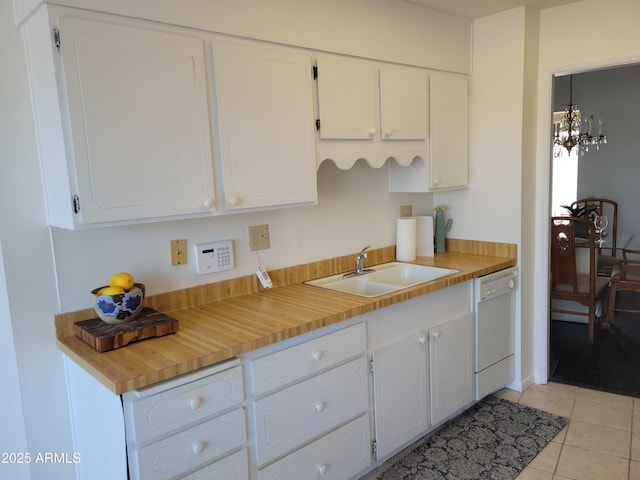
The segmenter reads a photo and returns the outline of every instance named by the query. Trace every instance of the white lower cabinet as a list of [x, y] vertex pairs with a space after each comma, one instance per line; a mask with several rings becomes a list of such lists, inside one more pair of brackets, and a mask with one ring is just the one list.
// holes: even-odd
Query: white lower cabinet
[[473, 329], [473, 317], [471, 313], [460, 315], [430, 329], [429, 334], [431, 397], [431, 421], [434, 426], [446, 419], [469, 404], [473, 398], [473, 365], [472, 361], [474, 354]]
[[[236, 456], [236, 451], [247, 446], [247, 430], [242, 368], [236, 360], [144, 389], [128, 392], [122, 397], [126, 429], [129, 470], [131, 480], [165, 480], [181, 478], [188, 474], [199, 475], [202, 468], [224, 473], [213, 477], [192, 477], [201, 478], [248, 479], [248, 464], [245, 451], [243, 465], [242, 454]], [[235, 456], [227, 459], [228, 453]]]
[[282, 480], [305, 479], [342, 480], [352, 477], [367, 468], [371, 462], [371, 438], [369, 416], [364, 415], [332, 432], [259, 471], [258, 480]]
[[256, 448], [258, 467], [263, 465], [344, 423], [368, 410], [369, 406], [369, 392], [368, 371], [366, 357], [363, 356], [352, 361], [261, 399], [255, 402]]
[[253, 351], [223, 365], [137, 391], [123, 395], [130, 475], [131, 480], [285, 480], [310, 479], [341, 480], [358, 478], [468, 406], [473, 399], [473, 323], [471, 282], [454, 286], [364, 314], [345, 323], [346, 327], [332, 326]]
[[427, 429], [429, 425], [428, 408], [428, 377], [426, 331], [422, 331], [373, 352], [373, 385], [374, 383], [376, 458], [380, 459], [397, 449]]

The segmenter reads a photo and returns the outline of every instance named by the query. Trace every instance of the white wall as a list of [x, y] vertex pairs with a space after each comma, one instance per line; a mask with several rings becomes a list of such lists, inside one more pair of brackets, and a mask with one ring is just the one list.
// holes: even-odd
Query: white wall
[[[338, 170], [331, 161], [323, 161], [318, 172], [319, 205], [220, 217], [77, 231], [54, 229], [53, 236], [62, 311], [71, 311], [90, 307], [90, 290], [107, 283], [112, 274], [124, 270], [132, 273], [136, 279], [146, 285], [148, 294], [154, 294], [235, 277], [254, 274], [257, 266], [256, 254], [249, 252], [247, 230], [248, 225], [269, 224], [271, 249], [259, 251], [259, 259], [267, 270], [358, 252], [365, 244], [377, 248], [395, 244], [395, 222], [399, 214], [400, 205], [412, 204], [416, 215], [430, 214], [432, 210], [432, 194], [406, 194], [388, 193], [387, 168], [373, 169], [360, 159], [352, 169], [346, 171]], [[236, 268], [224, 272], [197, 276], [192, 248], [195, 243], [227, 239], [234, 240]], [[178, 238], [188, 239], [188, 264], [176, 267], [170, 266], [169, 241]]]
[[[58, 0], [53, 3], [147, 19], [286, 44], [443, 70], [468, 73], [470, 66], [471, 29], [469, 20], [422, 7], [411, 2], [394, 0], [280, 0], [276, 3], [256, 0], [142, 0], [134, 2], [127, 0]], [[33, 7], [34, 0], [15, 0], [19, 10], [18, 18], [22, 21]]]
[[[14, 339], [9, 306], [7, 287], [4, 269], [4, 262], [2, 254], [2, 246], [0, 243], [0, 328], [4, 334], [0, 336], [0, 363], [3, 367], [0, 371], [0, 383], [4, 386], [3, 393], [0, 397], [0, 411], [3, 412], [1, 419], [2, 423], [2, 433], [0, 437], [0, 452], [26, 452], [28, 449], [20, 389], [17, 366], [17, 359], [14, 344]], [[0, 466], [0, 473], [3, 478], [11, 478], [17, 480], [25, 480], [30, 478], [29, 470], [20, 464], [6, 464]]]
[[[535, 362], [536, 378], [546, 378], [548, 334], [548, 277], [549, 259], [548, 251], [549, 177], [551, 153], [552, 75], [584, 71], [609, 66], [636, 63], [640, 60], [640, 31], [637, 27], [640, 17], [640, 4], [634, 0], [610, 0], [603, 2], [596, 0], [586, 0], [580, 3], [541, 11], [538, 85], [538, 140], [536, 158], [536, 216], [526, 220], [534, 223], [536, 244], [534, 281], [535, 285], [534, 307], [535, 329]], [[576, 37], [572, 35], [571, 48], [562, 43], [567, 29], [567, 18], [575, 29]]]
[[[56, 349], [52, 315], [58, 311], [55, 277], [49, 231], [45, 224], [42, 190], [28, 86], [28, 81], [21, 34], [12, 23], [13, 13], [10, 0], [1, 0], [0, 5], [0, 57], [2, 61], [2, 73], [0, 77], [0, 143], [2, 150], [0, 156], [0, 235], [6, 283], [6, 307], [0, 310], [2, 317], [2, 346], [9, 349], [2, 354], [10, 352], [12, 339], [16, 362], [3, 363], [2, 369], [13, 369], [7, 373], [10, 382], [4, 391], [14, 405], [21, 401], [21, 408], [2, 409], [0, 415], [0, 432], [2, 451], [17, 452], [26, 451], [33, 456], [33, 463], [17, 468], [0, 464], [0, 478], [28, 478], [32, 472], [34, 478], [73, 478], [73, 466], [64, 464], [51, 465], [35, 462], [36, 453], [73, 451], [62, 354]], [[19, 390], [15, 390], [17, 375]]]
[[[434, 205], [445, 205], [449, 217], [453, 219], [450, 237], [516, 243], [521, 253], [523, 166], [524, 124], [526, 117], [527, 98], [524, 91], [525, 75], [531, 53], [530, 41], [526, 36], [528, 16], [537, 19], [537, 10], [529, 11], [524, 7], [475, 20], [474, 27], [473, 72], [470, 81], [470, 186], [469, 190], [434, 193]], [[513, 388], [520, 388], [530, 382], [533, 371], [533, 355], [531, 343], [526, 340], [516, 349], [516, 360], [520, 367]], [[520, 304], [528, 286], [525, 268], [518, 299], [517, 338], [528, 338], [531, 325], [530, 317], [520, 312]], [[537, 41], [534, 46], [534, 54], [537, 49]], [[521, 254], [520, 265], [523, 269]]]

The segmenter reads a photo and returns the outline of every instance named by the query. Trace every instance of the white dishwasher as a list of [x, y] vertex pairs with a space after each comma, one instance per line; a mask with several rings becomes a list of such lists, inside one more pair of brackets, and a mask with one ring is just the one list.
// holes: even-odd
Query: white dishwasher
[[515, 346], [515, 290], [517, 286], [518, 272], [516, 267], [511, 267], [474, 280], [475, 310], [474, 318], [475, 340], [474, 383], [475, 399], [479, 400], [487, 395], [496, 391], [503, 387], [514, 378], [515, 366], [514, 350]]

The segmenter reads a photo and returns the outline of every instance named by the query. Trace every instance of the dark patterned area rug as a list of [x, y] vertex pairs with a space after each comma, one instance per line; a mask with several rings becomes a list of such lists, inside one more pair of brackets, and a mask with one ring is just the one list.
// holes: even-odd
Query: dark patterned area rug
[[557, 434], [568, 424], [568, 419], [492, 396], [488, 396], [426, 438], [421, 444], [398, 460], [376, 478], [380, 480], [477, 480], [482, 479], [501, 480], [514, 479]]

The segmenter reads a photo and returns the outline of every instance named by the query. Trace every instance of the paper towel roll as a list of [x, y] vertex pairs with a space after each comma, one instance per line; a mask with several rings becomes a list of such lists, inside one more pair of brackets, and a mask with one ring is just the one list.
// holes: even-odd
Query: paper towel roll
[[397, 224], [396, 260], [401, 261], [414, 261], [416, 258], [416, 227], [417, 223], [415, 217], [404, 217], [398, 219]]
[[433, 220], [433, 216], [417, 216], [417, 246], [416, 248], [417, 256], [423, 256], [434, 257], [434, 241]]

